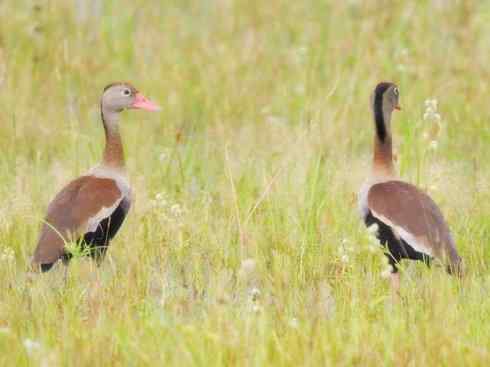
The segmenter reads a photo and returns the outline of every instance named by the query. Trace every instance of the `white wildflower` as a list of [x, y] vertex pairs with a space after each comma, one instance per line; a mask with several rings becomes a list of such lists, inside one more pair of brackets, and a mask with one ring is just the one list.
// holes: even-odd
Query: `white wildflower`
[[41, 344], [37, 341], [28, 338], [23, 341], [23, 344], [27, 352], [30, 353], [37, 351], [41, 349]]
[[305, 46], [301, 46], [297, 48], [296, 51], [299, 55], [303, 56], [304, 55], [308, 52], [308, 48]]
[[299, 326], [299, 322], [297, 318], [292, 318], [289, 322], [289, 326], [292, 328], [297, 329]]
[[183, 214], [183, 209], [180, 204], [176, 203], [170, 207], [170, 211], [173, 216], [177, 218], [177, 217], [181, 217]]
[[425, 101], [425, 111], [423, 115], [423, 119], [426, 121], [439, 123], [441, 119], [441, 117], [437, 110], [438, 106], [438, 103], [436, 99], [429, 99]]
[[388, 264], [381, 273], [381, 277], [387, 279], [385, 278], [389, 278], [392, 275], [393, 271], [394, 270], [392, 265], [390, 264]]
[[426, 100], [425, 101], [425, 106], [427, 110], [437, 111], [438, 103], [437, 99], [428, 99]]
[[256, 268], [256, 262], [255, 260], [251, 258], [247, 258], [241, 262], [241, 264], [240, 268], [238, 272], [238, 276], [241, 278], [246, 278], [253, 274]]
[[379, 225], [376, 223], [371, 224], [367, 229], [368, 233], [368, 241], [369, 239], [368, 250], [371, 252], [376, 252], [379, 245], [379, 241], [377, 237], [377, 236], [379, 232]]
[[344, 238], [344, 239], [341, 240], [341, 245], [338, 249], [338, 253], [340, 258], [340, 261], [343, 263], [348, 263], [349, 261], [349, 253], [353, 253], [354, 252], [354, 248], [352, 246], [348, 245], [347, 246], [348, 240]]
[[377, 223], [374, 223], [370, 225], [367, 229], [370, 234], [377, 235], [379, 230], [379, 227]]
[[256, 288], [258, 287], [254, 287], [250, 289], [249, 293], [251, 300], [255, 302], [260, 297], [261, 293], [260, 289]]
[[429, 149], [436, 150], [437, 148], [437, 140], [442, 128], [441, 121], [441, 116], [438, 111], [438, 103], [436, 99], [429, 99], [425, 101], [425, 111], [423, 115], [423, 119], [427, 125], [426, 131], [422, 134], [424, 139], [430, 141]]
[[0, 253], [0, 262], [13, 263], [15, 260], [15, 254], [12, 248], [8, 247], [6, 247]]
[[259, 313], [261, 311], [261, 307], [259, 305], [255, 304], [253, 304], [251, 310], [252, 308], [252, 312], [257, 313]]
[[405, 64], [400, 63], [400, 65], [399, 63], [396, 67], [398, 71], [404, 73], [402, 72], [406, 72], [407, 68]]
[[159, 208], [161, 209], [166, 207], [167, 206], [167, 202], [166, 195], [164, 192], [160, 192], [155, 195], [153, 200], [151, 200], [151, 203], [153, 207]]
[[161, 192], [159, 194], [158, 192], [155, 196], [155, 200], [160, 201], [165, 201], [165, 194]]
[[158, 158], [160, 162], [162, 162], [166, 160], [168, 156], [166, 152], [162, 152], [162, 154], [161, 152]]

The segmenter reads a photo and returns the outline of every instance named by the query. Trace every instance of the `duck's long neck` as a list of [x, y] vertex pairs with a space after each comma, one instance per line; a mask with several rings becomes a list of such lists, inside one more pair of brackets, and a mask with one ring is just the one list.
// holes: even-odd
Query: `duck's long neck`
[[109, 168], [124, 169], [125, 165], [124, 156], [124, 152], [121, 137], [119, 131], [119, 113], [105, 109], [103, 105], [101, 107], [101, 115], [105, 132], [105, 147], [103, 155], [103, 164]]
[[395, 175], [393, 160], [391, 126], [391, 111], [387, 111], [383, 106], [382, 96], [379, 98], [375, 98], [373, 108], [376, 131], [374, 144], [373, 167], [372, 165], [373, 175], [390, 177]]

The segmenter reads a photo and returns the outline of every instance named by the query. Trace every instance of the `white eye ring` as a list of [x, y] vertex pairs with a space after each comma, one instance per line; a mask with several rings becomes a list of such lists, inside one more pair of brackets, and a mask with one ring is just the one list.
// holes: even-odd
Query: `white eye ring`
[[399, 91], [397, 87], [396, 86], [393, 90], [393, 91], [396, 97], [397, 96], [399, 95]]
[[131, 93], [130, 89], [127, 88], [122, 91], [123, 96], [130, 96], [131, 94]]

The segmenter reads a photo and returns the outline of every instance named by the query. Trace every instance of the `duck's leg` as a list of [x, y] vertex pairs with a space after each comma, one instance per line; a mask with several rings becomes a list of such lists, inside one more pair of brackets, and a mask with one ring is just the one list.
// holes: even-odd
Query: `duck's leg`
[[400, 274], [397, 265], [399, 259], [396, 259], [391, 253], [387, 252], [385, 254], [388, 260], [389, 267], [391, 268], [390, 271], [389, 276], [390, 280], [391, 290], [393, 298], [398, 298], [400, 294]]
[[390, 279], [392, 295], [394, 298], [398, 298], [400, 294], [400, 274], [397, 270], [396, 272], [392, 272], [390, 275]]

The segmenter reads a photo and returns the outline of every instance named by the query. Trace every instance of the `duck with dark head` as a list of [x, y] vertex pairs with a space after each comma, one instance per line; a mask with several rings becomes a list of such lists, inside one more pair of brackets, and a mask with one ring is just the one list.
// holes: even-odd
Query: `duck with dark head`
[[424, 192], [413, 185], [402, 181], [397, 177], [393, 162], [391, 121], [393, 111], [400, 110], [399, 101], [399, 89], [394, 83], [382, 82], [377, 85], [371, 97], [371, 102], [375, 127], [374, 149], [371, 173], [361, 189], [359, 195], [359, 206], [363, 220], [368, 227], [373, 226], [377, 227], [377, 237], [386, 251], [385, 253], [391, 266], [392, 289], [398, 293], [399, 287], [399, 276], [397, 264], [403, 259], [418, 260], [425, 262], [428, 266], [433, 258], [439, 259], [445, 263], [449, 272], [455, 274], [462, 275], [462, 261], [456, 250], [454, 239], [440, 210], [433, 200]]
[[120, 228], [129, 210], [131, 203], [131, 190], [125, 166], [123, 146], [119, 130], [120, 113], [127, 109], [140, 109], [150, 111], [156, 111], [160, 108], [149, 100], [129, 83], [114, 83], [107, 86], [103, 92], [100, 105], [102, 122], [105, 132], [105, 147], [101, 163], [86, 174], [70, 182], [59, 192], [49, 204], [44, 222], [32, 260], [32, 266], [35, 270], [48, 271], [60, 258], [66, 264], [72, 256], [65, 250], [65, 242], [75, 241], [81, 244], [82, 248], [87, 249], [86, 253], [98, 261], [103, 259], [110, 241], [116, 234]]

